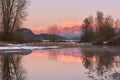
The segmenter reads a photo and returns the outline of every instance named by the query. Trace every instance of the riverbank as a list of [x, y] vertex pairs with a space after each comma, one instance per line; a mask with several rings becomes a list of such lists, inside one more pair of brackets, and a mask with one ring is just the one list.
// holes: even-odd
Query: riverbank
[[66, 48], [79, 47], [81, 45], [79, 43], [69, 42], [40, 42], [26, 43], [21, 43], [23, 44], [18, 43], [14, 43], [4, 42], [0, 42], [0, 46], [4, 46], [15, 45], [15, 44], [19, 45], [23, 45], [24, 47], [24, 45], [33, 46], [45, 46], [43, 47], [52, 46], [59, 46], [61, 48]]
[[[23, 46], [34, 46], [35, 48], [35, 46], [39, 47], [43, 47], [54, 46], [58, 46], [60, 48], [69, 48], [82, 47], [88, 47], [89, 46], [90, 48], [91, 45], [98, 46], [110, 46], [110, 45], [100, 45], [89, 43], [83, 43], [69, 42], [39, 42], [25, 43], [19, 43], [13, 42], [15, 43], [5, 42], [1, 42], [0, 40], [0, 47], [5, 46], [9, 46], [13, 47], [10, 45], [15, 45], [13, 46], [17, 45], [18, 47], [18, 45]], [[113, 47], [117, 46], [119, 45], [114, 45], [115, 46]], [[112, 46], [113, 46], [112, 44], [111, 47]]]
[[68, 42], [37, 42], [33, 43], [27, 43], [27, 45], [38, 46], [59, 46], [61, 48], [66, 48], [79, 47], [80, 45], [81, 44], [77, 43], [72, 42], [74, 43]]

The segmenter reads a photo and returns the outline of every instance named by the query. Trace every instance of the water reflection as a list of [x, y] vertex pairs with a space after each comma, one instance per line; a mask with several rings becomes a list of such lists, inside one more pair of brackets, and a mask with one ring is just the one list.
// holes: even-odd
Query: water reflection
[[44, 53], [44, 54], [41, 52], [40, 50], [39, 53], [40, 54], [43, 54], [43, 56], [45, 53], [48, 57], [50, 60], [58, 61], [57, 60], [59, 61], [68, 62], [83, 62], [81, 61], [82, 57], [81, 59], [82, 55], [78, 47], [77, 49], [75, 48], [67, 48], [69, 49], [65, 48], [67, 49], [58, 49], [46, 50]]
[[90, 49], [83, 48], [82, 51], [84, 52], [83, 61], [84, 62], [82, 62], [85, 68], [89, 70], [88, 71], [87, 73], [89, 78], [93, 79], [94, 80], [120, 80], [120, 54], [117, 54], [120, 52], [118, 51], [114, 48], [113, 50], [113, 48], [109, 48], [105, 49], [104, 47], [98, 47], [94, 50], [95, 49], [92, 49], [88, 48]]
[[0, 58], [0, 76], [1, 80], [25, 80], [26, 72], [21, 64], [22, 58], [24, 56], [20, 55], [18, 55], [24, 53], [24, 55], [29, 53], [30, 52], [32, 51], [0, 51], [4, 53], [1, 53]]
[[[95, 47], [91, 46], [93, 47], [85, 47], [69, 49], [49, 50], [44, 51], [46, 52], [42, 51], [45, 53], [48, 53], [45, 55], [47, 55], [50, 60], [57, 61], [61, 61], [66, 63], [67, 62], [71, 63], [80, 62], [77, 64], [82, 63], [83, 67], [89, 71], [85, 72], [84, 70], [85, 74], [90, 78], [86, 80], [88, 80], [92, 79], [93, 80], [120, 80], [120, 55], [119, 51], [120, 52], [119, 48], [115, 47], [109, 47], [93, 46]], [[39, 54], [44, 55], [46, 54], [43, 54], [42, 54], [41, 50], [40, 52], [39, 50]]]
[[51, 54], [48, 54], [49, 59], [52, 60], [57, 60], [58, 56], [57, 58], [57, 54], [61, 53], [57, 50], [50, 50], [49, 53]]
[[[91, 46], [86, 47], [63, 49], [56, 49], [38, 50], [31, 51], [27, 50], [13, 51], [0, 51], [0, 76], [1, 80], [43, 80], [81, 80], [82, 77], [82, 80], [120, 80], [120, 50], [119, 50], [120, 48], [114, 47], [93, 46]], [[24, 66], [25, 68], [26, 66], [28, 71], [25, 71]], [[27, 75], [27, 79], [26, 77], [26, 73], [28, 73]], [[23, 66], [22, 64], [23, 62]]]

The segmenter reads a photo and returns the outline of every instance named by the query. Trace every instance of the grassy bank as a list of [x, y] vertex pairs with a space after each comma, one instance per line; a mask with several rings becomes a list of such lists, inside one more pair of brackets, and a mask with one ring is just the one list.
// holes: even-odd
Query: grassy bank
[[77, 43], [73, 43], [63, 42], [45, 42], [47, 43], [43, 42], [36, 42], [34, 43], [27, 43], [28, 45], [37, 46], [59, 46], [63, 48], [67, 48], [78, 47], [81, 45]]
[[4, 42], [0, 41], [0, 46], [5, 46], [9, 44], [8, 42]]
[[[35, 42], [31, 43], [22, 43], [30, 46], [58, 46], [62, 48], [66, 48], [79, 47], [81, 45], [79, 43], [75, 43], [65, 42]], [[19, 43], [14, 43], [4, 42], [0, 42], [0, 46], [7, 46], [9, 44], [21, 44]]]

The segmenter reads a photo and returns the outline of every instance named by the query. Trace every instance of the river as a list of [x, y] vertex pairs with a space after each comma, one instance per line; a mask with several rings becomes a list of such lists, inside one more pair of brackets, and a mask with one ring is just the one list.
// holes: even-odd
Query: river
[[83, 46], [75, 48], [70, 48], [52, 49], [34, 50], [29, 50], [11, 51], [13, 50], [8, 51], [4, 50], [5, 51], [0, 51], [0, 69], [1, 77], [0, 75], [1, 80], [120, 80], [120, 47], [116, 47], [96, 46]]

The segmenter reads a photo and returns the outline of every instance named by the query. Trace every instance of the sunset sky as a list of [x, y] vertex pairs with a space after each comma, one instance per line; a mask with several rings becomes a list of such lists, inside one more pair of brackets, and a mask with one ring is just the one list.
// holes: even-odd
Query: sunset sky
[[95, 15], [97, 10], [101, 11], [105, 14], [109, 14], [113, 16], [116, 19], [120, 19], [120, 0], [31, 0], [30, 3], [30, 5], [27, 10], [28, 14], [27, 18], [23, 25], [23, 26], [32, 30], [33, 32], [38, 33], [43, 29], [45, 29], [52, 25], [77, 25], [81, 23], [84, 18], [90, 15], [96, 16]]

